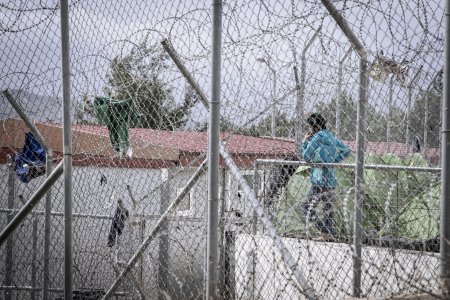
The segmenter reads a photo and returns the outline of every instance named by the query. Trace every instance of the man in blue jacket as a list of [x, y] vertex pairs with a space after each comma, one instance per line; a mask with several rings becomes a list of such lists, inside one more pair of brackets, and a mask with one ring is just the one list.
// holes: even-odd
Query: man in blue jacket
[[[333, 214], [332, 203], [334, 199], [334, 190], [336, 186], [336, 173], [333, 167], [312, 167], [310, 175], [311, 188], [308, 194], [308, 198], [303, 207], [307, 220], [315, 225], [323, 234], [323, 239], [333, 240], [335, 233], [333, 222]], [[333, 136], [326, 126], [326, 121], [324, 117], [317, 113], [313, 113], [308, 117], [307, 121], [312, 130], [305, 135], [302, 145], [302, 156], [305, 161], [316, 163], [338, 163], [347, 157], [350, 153], [350, 148], [341, 141]], [[316, 212], [316, 207], [319, 202], [323, 203], [323, 216], [321, 219]]]

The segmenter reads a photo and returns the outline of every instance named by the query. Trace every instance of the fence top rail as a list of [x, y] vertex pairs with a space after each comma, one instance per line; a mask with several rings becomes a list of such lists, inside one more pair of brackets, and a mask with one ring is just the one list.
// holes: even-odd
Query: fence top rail
[[[303, 161], [295, 161], [271, 159], [257, 159], [255, 162], [255, 169], [259, 165], [284, 165], [301, 166], [324, 167], [347, 168], [355, 168], [356, 164], [332, 163], [315, 163]], [[393, 165], [371, 164], [365, 164], [363, 168], [368, 169], [387, 170], [402, 171], [428, 172], [436, 173], [440, 173], [442, 168], [436, 167], [417, 167], [413, 166]]]

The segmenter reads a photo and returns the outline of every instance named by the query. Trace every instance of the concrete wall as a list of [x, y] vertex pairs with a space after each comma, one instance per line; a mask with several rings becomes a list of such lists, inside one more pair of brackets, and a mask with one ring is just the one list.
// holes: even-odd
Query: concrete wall
[[[384, 298], [394, 295], [416, 293], [420, 292], [437, 293], [439, 286], [439, 255], [435, 253], [420, 252], [371, 247], [363, 247], [362, 253], [363, 265], [362, 288], [364, 296], [370, 298]], [[271, 239], [265, 236], [254, 236], [243, 234], [236, 237], [235, 265], [236, 299], [243, 299], [271, 299], [306, 299], [302, 294], [301, 289], [284, 264], [278, 251], [273, 245]], [[304, 275], [320, 299], [339, 299], [350, 298], [352, 293], [352, 250], [351, 245], [336, 243], [330, 243], [284, 238], [284, 242], [295, 258]]]

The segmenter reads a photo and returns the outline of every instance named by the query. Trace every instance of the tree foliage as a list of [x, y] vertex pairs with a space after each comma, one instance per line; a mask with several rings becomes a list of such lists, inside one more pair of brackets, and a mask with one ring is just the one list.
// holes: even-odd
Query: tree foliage
[[[405, 117], [405, 112], [396, 107], [393, 107], [389, 115], [379, 111], [372, 105], [369, 102], [366, 106], [366, 140], [373, 142], [387, 142], [387, 125], [389, 121], [391, 129], [390, 136], [390, 141], [401, 142], [405, 143], [405, 137], [406, 123], [402, 121]], [[348, 141], [352, 141], [356, 140], [357, 116], [357, 101], [355, 100], [344, 91], [341, 96], [340, 109], [340, 129], [338, 134], [339, 138]], [[333, 98], [331, 102], [319, 102], [317, 107], [321, 107], [319, 113], [323, 114], [328, 121], [328, 127], [336, 131], [336, 100]]]
[[[340, 116], [339, 124], [340, 122], [339, 138], [345, 140], [355, 140], [356, 136], [356, 115], [357, 117], [356, 103], [347, 93], [343, 92], [342, 94], [340, 106]], [[333, 130], [337, 129], [336, 128], [336, 100], [334, 99], [330, 102], [319, 101], [318, 105], [316, 106], [322, 108], [317, 112], [324, 116], [327, 121], [327, 127]]]
[[[366, 140], [373, 142], [386, 142], [388, 138], [387, 128], [390, 127], [390, 142], [409, 143], [412, 141], [406, 141], [406, 129], [407, 123], [406, 118], [407, 110], [393, 105], [390, 112], [383, 112], [376, 109], [374, 105], [366, 104]], [[413, 101], [411, 112], [411, 134], [419, 137], [419, 140], [423, 142], [425, 123], [425, 112], [428, 108], [427, 130], [428, 142], [428, 147], [439, 147], [439, 135], [441, 107], [441, 91], [436, 90], [420, 93]], [[357, 102], [344, 92], [341, 98], [341, 113], [339, 138], [346, 140], [356, 140], [357, 112]], [[336, 129], [336, 102], [334, 98], [331, 102], [319, 102], [316, 106], [321, 108], [318, 112], [324, 115], [331, 129]]]
[[[406, 129], [407, 123], [406, 119], [407, 113], [405, 108], [392, 106], [390, 111], [381, 111], [369, 102], [366, 106], [366, 141], [373, 142], [388, 142], [411, 143], [411, 140], [407, 141], [406, 134]], [[423, 142], [424, 132], [425, 112], [428, 108], [427, 130], [428, 138], [428, 147], [439, 147], [439, 129], [441, 125], [441, 97], [442, 87], [438, 88], [429, 91], [420, 93], [413, 101], [411, 109], [411, 137], [415, 135]], [[357, 100], [353, 99], [348, 93], [344, 91], [341, 96], [340, 109], [340, 130], [336, 133], [336, 98], [328, 102], [319, 101], [315, 107], [320, 108], [317, 112], [322, 114], [327, 120], [327, 127], [334, 131], [338, 138], [347, 141], [356, 141], [357, 115]], [[239, 126], [229, 120], [222, 120], [222, 131], [226, 131], [253, 136], [271, 136], [271, 115], [267, 113], [267, 116], [252, 124], [246, 127]], [[294, 138], [296, 122], [295, 118], [289, 118], [287, 114], [279, 111], [276, 120], [276, 137]], [[390, 129], [388, 140], [388, 124]]]
[[95, 116], [94, 110], [91, 102], [89, 102], [88, 97], [85, 93], [81, 96], [81, 100], [75, 103], [75, 108], [74, 119], [75, 123], [83, 125], [99, 125], [99, 123], [96, 117]]
[[428, 109], [426, 126], [427, 134], [427, 143], [428, 147], [439, 147], [441, 119], [441, 91], [432, 91], [420, 93], [413, 104], [411, 112], [411, 134], [419, 137], [422, 142], [424, 137], [426, 110]]
[[[232, 133], [258, 137], [265, 136], [271, 136], [271, 127], [272, 117], [273, 116], [269, 115], [261, 119], [258, 123], [254, 123], [249, 126], [241, 126], [226, 118], [221, 117], [221, 132], [228, 132]], [[293, 119], [289, 118], [287, 114], [283, 112], [279, 112], [276, 118], [276, 123], [275, 134], [277, 137], [294, 138], [295, 132], [295, 124]], [[208, 124], [204, 124], [202, 127], [203, 130], [206, 130]]]
[[191, 89], [186, 89], [185, 97], [180, 105], [176, 103], [173, 96], [172, 88], [163, 82], [160, 77], [168, 68], [168, 56], [163, 50], [154, 46], [150, 46], [144, 41], [130, 51], [127, 55], [120, 57], [116, 57], [111, 61], [107, 84], [105, 90], [108, 96], [117, 99], [132, 99], [138, 110], [140, 115], [140, 120], [138, 124], [132, 124], [137, 127], [171, 130], [184, 127], [190, 114], [190, 110], [196, 102], [197, 99]]

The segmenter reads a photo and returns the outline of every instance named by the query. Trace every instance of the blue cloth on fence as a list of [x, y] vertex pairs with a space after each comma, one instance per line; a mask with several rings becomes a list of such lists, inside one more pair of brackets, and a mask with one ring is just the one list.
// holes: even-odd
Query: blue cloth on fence
[[34, 137], [34, 136], [31, 132], [25, 133], [25, 140], [23, 150], [15, 155], [15, 172], [18, 177], [22, 182], [27, 183], [32, 179], [40, 176], [45, 174], [46, 164], [46, 153], [40, 144]]

